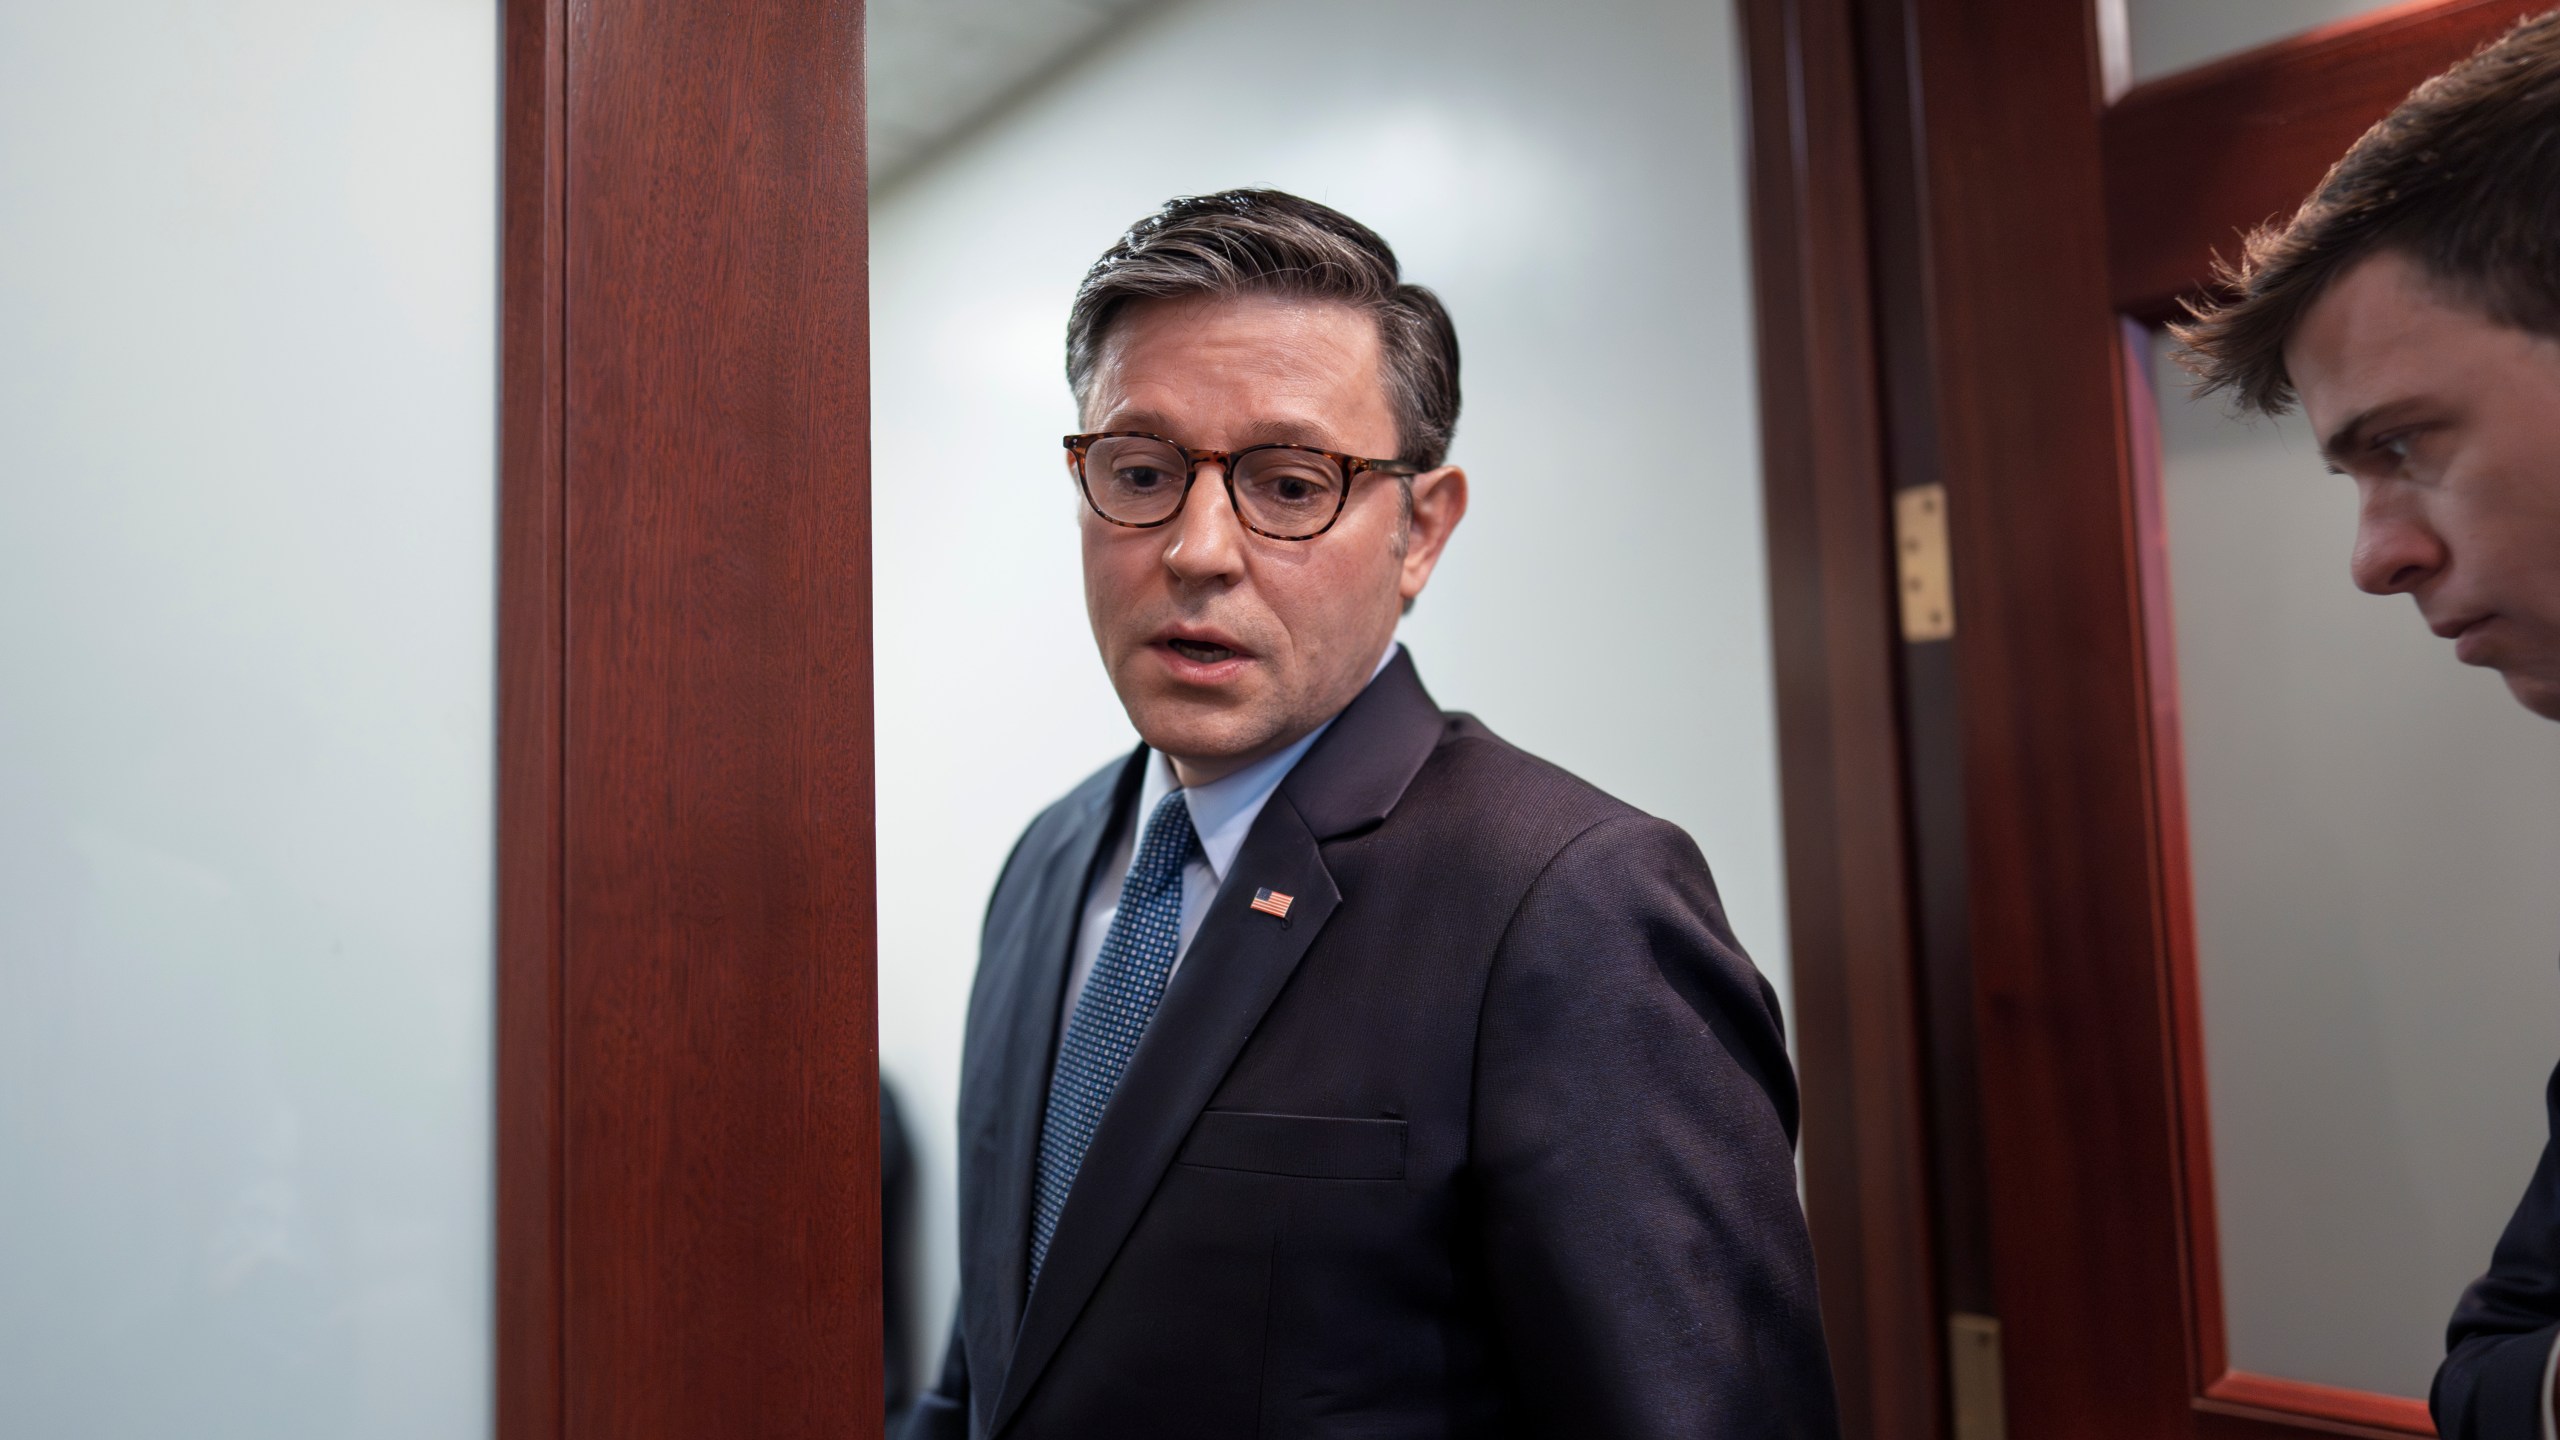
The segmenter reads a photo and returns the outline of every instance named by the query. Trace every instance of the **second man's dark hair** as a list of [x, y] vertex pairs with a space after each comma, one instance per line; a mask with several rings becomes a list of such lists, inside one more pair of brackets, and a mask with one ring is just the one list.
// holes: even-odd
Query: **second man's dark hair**
[[2422, 86], [2350, 148], [2293, 217], [2248, 236], [2242, 261], [2218, 275], [2228, 297], [2198, 308], [2189, 323], [2172, 327], [2205, 391], [2229, 390], [2243, 409], [2282, 414], [2296, 398], [2282, 351], [2305, 314], [2336, 277], [2367, 257], [2388, 251], [2405, 254], [2451, 299], [2513, 328], [2560, 339], [2560, 10], [2521, 22], [2500, 39]]
[[1372, 314], [1378, 325], [1391, 405], [1400, 429], [1398, 459], [1427, 470], [1445, 460], [1460, 409], [1459, 352], [1453, 325], [1438, 298], [1426, 287], [1402, 282], [1397, 257], [1374, 231], [1332, 208], [1274, 189], [1240, 189], [1175, 199], [1131, 227], [1091, 268], [1077, 292], [1067, 325], [1066, 376], [1081, 406], [1101, 350], [1119, 316], [1133, 300], [1260, 295], [1338, 301]]

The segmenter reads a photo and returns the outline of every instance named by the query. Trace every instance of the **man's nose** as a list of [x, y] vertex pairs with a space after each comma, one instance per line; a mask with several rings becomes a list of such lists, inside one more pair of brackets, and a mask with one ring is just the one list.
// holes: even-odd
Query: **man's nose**
[[2368, 497], [2360, 508], [2358, 528], [2350, 564], [2352, 579], [2359, 588], [2376, 595], [2407, 593], [2418, 588], [2442, 569], [2447, 558], [2442, 540], [2409, 505], [2387, 496]]
[[1173, 533], [1164, 558], [1169, 569], [1184, 580], [1195, 581], [1233, 576], [1241, 568], [1243, 531], [1228, 494], [1223, 466], [1210, 462], [1201, 466], [1182, 512], [1170, 528]]

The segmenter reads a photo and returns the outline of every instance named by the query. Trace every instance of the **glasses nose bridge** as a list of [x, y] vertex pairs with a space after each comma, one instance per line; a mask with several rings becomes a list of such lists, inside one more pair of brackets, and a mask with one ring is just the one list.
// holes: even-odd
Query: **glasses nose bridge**
[[1235, 452], [1229, 451], [1197, 449], [1173, 445], [1183, 460], [1184, 483], [1173, 511], [1158, 525], [1175, 525], [1187, 514], [1189, 502], [1203, 465], [1215, 465], [1219, 468], [1222, 485], [1227, 491], [1231, 518], [1241, 525], [1243, 516], [1236, 509], [1231, 466]]
[[1182, 448], [1188, 479], [1195, 482], [1202, 466], [1214, 465], [1219, 468], [1222, 480], [1230, 478], [1232, 473], [1232, 463], [1237, 452], [1221, 450]]
[[1215, 465], [1219, 470], [1221, 484], [1227, 493], [1228, 505], [1234, 519], [1241, 525], [1243, 519], [1234, 489], [1233, 464], [1237, 451], [1198, 449], [1177, 446], [1184, 458], [1186, 478], [1180, 503], [1176, 511], [1177, 516], [1187, 510], [1189, 499], [1203, 466]]

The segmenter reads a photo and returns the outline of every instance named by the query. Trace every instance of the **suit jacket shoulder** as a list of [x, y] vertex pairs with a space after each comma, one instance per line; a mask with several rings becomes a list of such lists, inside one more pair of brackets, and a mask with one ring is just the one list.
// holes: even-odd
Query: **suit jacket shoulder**
[[2545, 1089], [2551, 1137], [2522, 1199], [2494, 1251], [2490, 1269], [2465, 1292], [2448, 1328], [2448, 1353], [2436, 1376], [2430, 1399], [2434, 1419], [2446, 1440], [2539, 1440], [2542, 1435], [2543, 1377], [2555, 1338], [2560, 1336], [2560, 1068], [2555, 1070]]
[[1437, 811], [1449, 820], [1475, 827], [1481, 842], [1492, 846], [1507, 859], [1544, 861], [1585, 831], [1608, 820], [1650, 818], [1644, 812], [1566, 770], [1501, 738], [1470, 714], [1453, 713], [1426, 769], [1435, 781], [1422, 813]]
[[1145, 752], [1123, 755], [1101, 767], [1035, 816], [1017, 838], [989, 895], [988, 913], [997, 911], [1009, 885], [1019, 885], [1025, 877], [1039, 872], [1045, 863], [1064, 850], [1093, 839], [1091, 827], [1098, 822], [1107, 823], [1120, 786], [1135, 776], [1137, 762]]

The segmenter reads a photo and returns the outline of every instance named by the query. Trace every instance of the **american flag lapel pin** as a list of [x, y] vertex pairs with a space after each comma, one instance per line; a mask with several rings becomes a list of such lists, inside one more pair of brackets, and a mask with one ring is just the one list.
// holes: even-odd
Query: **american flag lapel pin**
[[1250, 904], [1251, 909], [1285, 920], [1293, 901], [1293, 896], [1266, 888], [1259, 888]]

